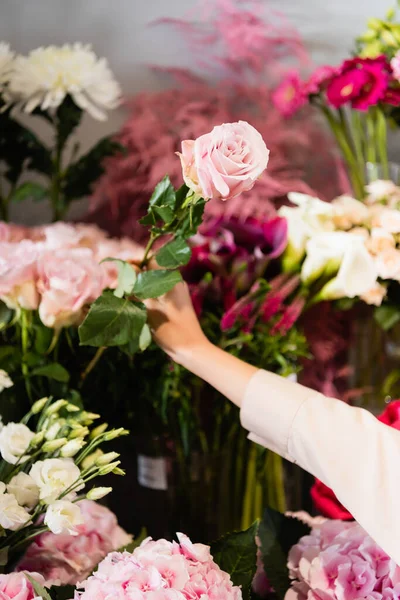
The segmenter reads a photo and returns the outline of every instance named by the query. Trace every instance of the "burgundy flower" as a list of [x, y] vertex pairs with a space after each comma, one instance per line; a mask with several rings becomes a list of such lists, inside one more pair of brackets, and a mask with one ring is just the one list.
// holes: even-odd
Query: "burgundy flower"
[[400, 106], [400, 90], [399, 86], [394, 88], [388, 88], [382, 100], [382, 102], [393, 106]]
[[336, 108], [338, 108], [350, 102], [352, 107], [361, 110], [366, 110], [371, 106], [375, 105], [384, 98], [389, 82], [390, 66], [387, 60], [383, 55], [374, 59], [365, 59], [357, 57], [343, 62], [339, 74], [331, 79], [327, 88], [327, 99], [330, 104]]

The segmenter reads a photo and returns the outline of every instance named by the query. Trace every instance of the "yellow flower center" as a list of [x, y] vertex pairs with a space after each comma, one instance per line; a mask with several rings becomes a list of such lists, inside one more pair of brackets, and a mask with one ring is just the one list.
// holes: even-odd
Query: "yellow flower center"
[[350, 95], [352, 92], [354, 88], [354, 84], [350, 83], [349, 84], [343, 87], [340, 93], [340, 94], [342, 97], [346, 97]]

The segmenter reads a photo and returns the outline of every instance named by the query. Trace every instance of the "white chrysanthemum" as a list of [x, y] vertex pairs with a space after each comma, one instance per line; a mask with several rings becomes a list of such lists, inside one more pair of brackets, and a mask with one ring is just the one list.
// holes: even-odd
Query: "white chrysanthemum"
[[0, 369], [0, 393], [5, 389], [13, 386], [13, 383], [11, 379], [6, 371], [2, 369]]
[[61, 47], [51, 46], [44, 48], [38, 48], [25, 57], [20, 56], [15, 59], [13, 72], [9, 84], [9, 93], [24, 106], [24, 110], [29, 113], [39, 106], [43, 110], [58, 108], [68, 94], [81, 109], [89, 112], [93, 118], [100, 120], [106, 120], [106, 111], [116, 108], [120, 102], [121, 94], [120, 86], [115, 80], [108, 66], [106, 59], [98, 59], [90, 46], [77, 43], [66, 44]]
[[10, 76], [13, 65], [14, 57], [14, 53], [10, 49], [10, 45], [4, 42], [0, 42], [0, 92], [3, 87], [8, 81]]

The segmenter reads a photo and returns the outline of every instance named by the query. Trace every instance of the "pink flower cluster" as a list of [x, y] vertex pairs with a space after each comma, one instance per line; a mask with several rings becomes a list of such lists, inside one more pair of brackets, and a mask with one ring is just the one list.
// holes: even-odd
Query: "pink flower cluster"
[[345, 61], [338, 67], [325, 66], [319, 67], [314, 71], [308, 80], [302, 81], [297, 71], [290, 71], [275, 91], [273, 97], [274, 104], [283, 115], [290, 116], [307, 103], [309, 98], [315, 95], [324, 94], [329, 105], [337, 109], [349, 103], [352, 108], [363, 111], [379, 103], [400, 106], [400, 88], [398, 75], [399, 71], [400, 57], [389, 62], [384, 55], [374, 58], [364, 58], [356, 57]]
[[400, 568], [376, 544], [358, 524], [339, 521], [327, 521], [314, 527], [309, 535], [302, 538], [290, 551], [288, 561], [290, 576], [293, 580], [292, 586], [286, 595], [286, 600], [359, 600], [363, 599], [374, 600], [392, 600], [400, 595]]
[[[39, 598], [34, 591], [32, 585], [23, 572], [18, 573], [0, 574], [0, 596], [1, 600], [39, 600]], [[39, 573], [31, 572], [29, 576], [43, 586], [45, 582], [43, 578]]]
[[18, 566], [18, 570], [32, 570], [40, 572], [43, 576], [47, 585], [75, 585], [90, 575], [99, 562], [110, 552], [120, 549], [130, 543], [131, 537], [118, 525], [116, 517], [109, 509], [95, 502], [88, 500], [81, 500], [79, 504], [83, 518], [83, 524], [77, 526], [78, 536], [63, 534], [58, 535], [48, 532], [39, 535], [30, 546]]
[[233, 585], [228, 574], [221, 570], [211, 557], [209, 547], [202, 544], [193, 544], [188, 537], [182, 534], [177, 534], [179, 543], [162, 540], [154, 541], [148, 538], [132, 553], [111, 553], [101, 562], [96, 572], [79, 586], [82, 589], [75, 592], [75, 600], [104, 600], [111, 598], [122, 600], [197, 600], [238, 600], [242, 598], [240, 588]]
[[[192, 239], [192, 258], [182, 273], [190, 286], [192, 298], [197, 313], [199, 317], [211, 302], [214, 314], [216, 309], [221, 311], [221, 326], [223, 330], [231, 329], [236, 323], [241, 322], [251, 329], [251, 323], [260, 315], [253, 312], [256, 307], [252, 300], [257, 280], [265, 275], [265, 271], [272, 261], [281, 255], [287, 245], [287, 224], [285, 219], [277, 217], [267, 220], [258, 220], [250, 217], [243, 220], [233, 217], [225, 218], [209, 219], [202, 227], [199, 234]], [[268, 302], [272, 299], [268, 295]]]
[[80, 322], [88, 305], [94, 301], [105, 288], [115, 288], [117, 284], [117, 268], [115, 264], [108, 262], [100, 264], [107, 256], [133, 262], [141, 259], [143, 249], [129, 239], [110, 239], [105, 232], [93, 225], [58, 223], [41, 227], [25, 228], [0, 222], [0, 299], [13, 309], [20, 308], [39, 311], [40, 318], [45, 325], [52, 328], [64, 327]]

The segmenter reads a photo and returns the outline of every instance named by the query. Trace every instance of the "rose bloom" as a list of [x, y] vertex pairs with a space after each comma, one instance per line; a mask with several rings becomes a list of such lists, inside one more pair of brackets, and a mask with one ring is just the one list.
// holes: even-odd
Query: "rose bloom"
[[344, 61], [337, 76], [332, 78], [327, 87], [326, 93], [328, 102], [336, 108], [338, 108], [350, 102], [352, 107], [361, 110], [366, 110], [371, 106], [376, 105], [383, 97], [388, 87], [390, 67], [384, 55], [373, 59], [356, 57], [356, 58]]
[[[1, 600], [38, 600], [38, 597], [33, 589], [32, 585], [23, 572], [17, 573], [13, 573], [7, 574], [0, 574], [0, 596]], [[44, 579], [39, 573], [31, 572], [30, 571], [29, 576], [43, 586], [44, 584]]]
[[132, 539], [118, 524], [115, 515], [107, 508], [95, 502], [88, 500], [83, 500], [76, 504], [81, 510], [83, 522], [76, 526], [77, 536], [65, 534], [58, 535], [48, 532], [42, 534], [35, 538], [18, 565], [18, 570], [36, 570], [42, 573], [48, 585], [75, 585], [90, 575], [98, 564], [108, 553], [120, 549], [130, 543]]
[[179, 543], [162, 540], [154, 541], [147, 539], [131, 554], [127, 552], [110, 554], [100, 563], [96, 572], [85, 581], [79, 584], [80, 589], [75, 592], [75, 599], [90, 600], [105, 600], [109, 598], [145, 600], [221, 600], [240, 600], [242, 596], [240, 588], [233, 585], [229, 575], [220, 569], [212, 559], [208, 547], [201, 544], [193, 544], [184, 534], [177, 534]]
[[29, 240], [23, 240], [18, 243], [0, 242], [0, 297], [6, 304], [12, 308], [20, 307], [29, 310], [33, 310], [37, 308], [38, 304], [38, 295], [36, 287], [36, 263], [39, 253], [39, 249], [34, 243]]
[[235, 123], [227, 123], [216, 127], [209, 133], [201, 136], [195, 140], [186, 140], [182, 142], [182, 153], [178, 153], [182, 166], [184, 180], [187, 186], [195, 193], [206, 199], [218, 199], [227, 200], [235, 197], [252, 188], [267, 166], [269, 157], [269, 152], [259, 132], [247, 122], [241, 121]]
[[86, 248], [73, 248], [71, 249], [59, 249], [52, 252], [45, 252], [38, 261], [38, 288], [41, 294], [41, 299], [39, 307], [39, 314], [42, 321], [48, 327], [58, 328], [65, 327], [80, 321], [84, 306], [94, 301], [103, 291], [105, 284], [103, 272], [95, 258], [92, 251]]

